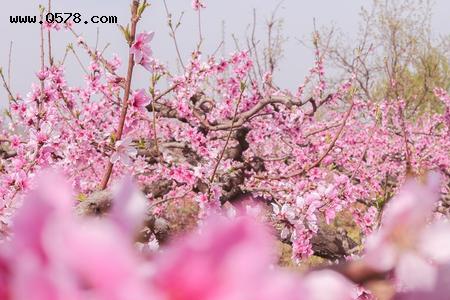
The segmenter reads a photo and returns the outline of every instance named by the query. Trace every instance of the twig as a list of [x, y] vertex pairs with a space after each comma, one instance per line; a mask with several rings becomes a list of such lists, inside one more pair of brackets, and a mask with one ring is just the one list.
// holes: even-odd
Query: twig
[[255, 58], [258, 70], [259, 75], [262, 80], [263, 76], [262, 71], [258, 55], [257, 44], [255, 39], [256, 23], [256, 9], [254, 9], [253, 12], [253, 19], [252, 34], [251, 38], [252, 44], [255, 54]]
[[99, 29], [97, 26], [96, 35], [96, 40], [95, 47], [95, 51], [96, 53], [98, 49], [99, 37]]
[[[45, 69], [45, 63], [44, 56], [45, 58], [44, 41], [44, 33], [43, 20], [44, 8], [42, 7], [41, 6], [40, 17], [41, 24], [40, 29], [40, 49], [41, 71], [42, 73]], [[36, 129], [39, 130], [40, 128], [40, 124], [42, 116], [41, 117], [41, 113], [42, 107], [41, 109], [43, 99], [45, 95], [44, 92], [45, 87], [44, 78], [40, 79], [40, 88], [41, 86], [40, 96], [37, 100], [37, 118]]]
[[[52, 48], [51, 43], [51, 30], [48, 30], [48, 53], [49, 65], [52, 66], [53, 66]], [[51, 13], [51, 0], [48, 0], [48, 13]]]
[[85, 74], [89, 74], [89, 73], [83, 64], [79, 57], [75, 51], [75, 50], [72, 45], [71, 47], [70, 45], [70, 49], [74, 55], [77, 61], [81, 67]]
[[180, 199], [185, 197], [190, 193], [192, 192], [192, 189], [190, 189], [183, 194], [179, 196], [170, 197], [158, 200], [159, 201], [153, 201], [155, 202], [151, 203], [150, 208], [151, 209], [161, 204], [168, 202], [172, 200], [175, 200]]
[[11, 102], [17, 103], [17, 101], [13, 95], [11, 90], [7, 83], [3, 73], [1, 69], [0, 70], [0, 76], [2, 80], [3, 84], [4, 87], [8, 94], [8, 98], [10, 102], [13, 101]]
[[215, 166], [212, 174], [209, 181], [208, 195], [210, 195], [212, 185], [214, 181], [217, 170], [224, 155], [233, 132], [235, 121], [236, 123], [236, 117], [238, 113], [239, 107], [240, 104], [243, 97], [243, 94], [245, 90], [245, 82], [241, 88], [241, 92], [238, 99], [235, 109], [229, 132], [224, 146], [218, 158], [217, 162]]
[[10, 41], [10, 45], [8, 59], [8, 86], [11, 86], [11, 65], [12, 61], [11, 57], [12, 55], [12, 51], [13, 41]]
[[399, 103], [399, 112], [401, 125], [402, 129], [402, 133], [404, 141], [405, 150], [406, 162], [406, 174], [408, 175], [412, 172], [411, 155], [408, 143], [408, 137], [406, 127], [403, 110], [400, 105]]
[[338, 127], [342, 124], [338, 123], [336, 124], [335, 124], [328, 126], [327, 127], [312, 131], [312, 132], [305, 134], [304, 138], [307, 138], [311, 136], [322, 132], [331, 129]]
[[360, 158], [357, 166], [353, 172], [350, 178], [350, 180], [351, 182], [356, 175], [356, 174], [359, 170], [361, 166], [365, 156], [367, 152], [371, 142], [374, 135], [375, 134], [373, 134], [378, 124], [378, 120], [376, 120], [375, 123], [370, 130], [369, 134], [369, 138], [363, 151]]
[[298, 176], [305, 174], [314, 168], [320, 166], [321, 163], [334, 147], [337, 141], [341, 135], [353, 108], [354, 104], [353, 100], [350, 106], [350, 107], [347, 111], [343, 121], [337, 133], [328, 147], [325, 152], [321, 155], [319, 159], [309, 166], [297, 172], [291, 173], [293, 174], [279, 176], [275, 177], [266, 177], [256, 176], [255, 178], [259, 179], [278, 180], [290, 179], [290, 178]]
[[172, 22], [172, 16], [169, 10], [167, 5], [166, 0], [163, 0], [164, 6], [165, 8], [168, 21], [168, 25], [171, 32], [170, 34], [169, 34], [172, 39], [174, 43], [177, 55], [181, 65], [184, 71], [186, 69], [182, 59], [181, 53], [178, 44], [176, 37], [176, 31], [179, 26], [181, 23], [181, 18], [183, 17], [183, 13], [181, 14], [179, 19], [174, 29]]
[[200, 51], [200, 48], [203, 42], [202, 28], [201, 23], [201, 11], [199, 8], [198, 13], [198, 27], [199, 37], [199, 41], [197, 45], [197, 51]]
[[71, 45], [68, 45], [65, 50], [65, 51], [62, 61], [59, 63], [62, 65], [64, 65]]
[[[125, 123], [128, 108], [132, 77], [134, 66], [134, 55], [130, 52], [129, 54], [127, 75], [123, 100], [121, 113], [117, 130], [115, 136], [118, 141], [122, 138], [123, 130]], [[136, 29], [139, 18], [137, 11], [139, 4], [139, 0], [133, 0], [131, 10], [131, 26], [129, 44], [129, 49], [134, 42], [136, 33]], [[112, 173], [113, 164], [108, 158], [108, 161], [105, 173], [101, 183], [100, 188], [102, 190], [106, 189], [107, 186]]]
[[154, 89], [155, 83], [155, 79], [153, 76], [152, 81], [152, 86], [151, 90], [152, 100], [151, 104], [152, 114], [152, 125], [154, 133], [154, 139], [156, 155], [159, 159], [160, 155], [159, 146], [158, 144], [156, 120], [156, 112], [154, 100], [155, 98]]

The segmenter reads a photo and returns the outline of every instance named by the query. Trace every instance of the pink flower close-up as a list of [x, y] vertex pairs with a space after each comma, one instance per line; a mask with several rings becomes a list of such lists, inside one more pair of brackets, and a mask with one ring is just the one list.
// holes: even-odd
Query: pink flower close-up
[[132, 164], [132, 160], [137, 154], [137, 150], [131, 145], [132, 141], [132, 137], [127, 137], [121, 140], [120, 140], [115, 143], [115, 150], [113, 154], [111, 156], [110, 160], [113, 164], [119, 161], [123, 164], [127, 166], [131, 165]]
[[150, 104], [150, 97], [148, 96], [147, 95], [144, 89], [140, 89], [140, 90], [134, 92], [131, 99], [132, 106], [139, 110], [144, 110], [145, 112], [145, 107]]
[[130, 49], [130, 53], [135, 55], [134, 56], [134, 61], [138, 64], [140, 64], [146, 67], [148, 59], [152, 56], [152, 51], [149, 44], [152, 40], [154, 36], [154, 32], [142, 32], [137, 35], [135, 40], [133, 44]]
[[450, 222], [440, 220], [433, 222], [429, 222], [440, 193], [440, 177], [435, 173], [430, 173], [425, 184], [412, 180], [407, 183], [397, 197], [390, 202], [382, 217], [382, 227], [376, 232], [369, 236], [366, 245], [366, 261], [374, 268], [386, 271], [394, 269], [396, 279], [403, 290], [422, 290], [429, 291], [435, 290], [438, 279], [439, 266], [450, 265]]

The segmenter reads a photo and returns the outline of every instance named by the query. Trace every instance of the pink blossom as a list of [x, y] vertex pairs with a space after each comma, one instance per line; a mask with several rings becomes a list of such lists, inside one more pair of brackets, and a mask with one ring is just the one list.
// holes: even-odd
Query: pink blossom
[[203, 8], [206, 8], [206, 6], [203, 2], [202, 0], [193, 0], [192, 3], [192, 8], [196, 11], [198, 11]]
[[43, 24], [43, 28], [49, 30], [49, 31], [53, 29], [57, 31], [59, 31], [61, 28], [60, 24], [57, 22], [50, 22], [52, 23], [44, 21]]
[[398, 196], [390, 202], [383, 216], [381, 229], [369, 236], [366, 245], [366, 252], [365, 260], [374, 268], [384, 271], [394, 269], [396, 277], [403, 290], [434, 290], [438, 276], [438, 266], [444, 264], [450, 264], [450, 224], [437, 222], [428, 225], [428, 220], [437, 201], [439, 193], [439, 178], [436, 173], [431, 173], [428, 177], [426, 186], [414, 180], [409, 181]]
[[38, 79], [41, 80], [45, 80], [49, 75], [49, 71], [47, 70], [40, 70], [37, 74]]
[[117, 54], [114, 54], [113, 59], [109, 61], [109, 63], [111, 66], [113, 70], [117, 70], [122, 64], [122, 62], [120, 58]]
[[306, 228], [301, 223], [295, 227], [291, 239], [293, 243], [293, 258], [297, 261], [310, 257], [313, 253], [312, 246], [310, 242], [312, 236], [312, 232]]
[[64, 29], [69, 30], [73, 27], [73, 22], [71, 21], [66, 21], [68, 22], [64, 22], [63, 27], [64, 25]]
[[114, 164], [119, 161], [125, 165], [128, 166], [132, 164], [132, 158], [136, 157], [137, 153], [137, 152], [136, 148], [132, 145], [131, 146], [132, 141], [132, 137], [127, 137], [124, 139], [120, 140], [115, 143], [115, 151], [112, 155], [110, 159], [110, 161]]
[[150, 104], [150, 97], [148, 97], [144, 89], [140, 89], [138, 90], [133, 92], [131, 100], [132, 106], [141, 111], [145, 111], [146, 110], [146, 106]]
[[41, 145], [48, 141], [50, 137], [51, 131], [51, 129], [50, 124], [46, 123], [42, 124], [40, 129], [39, 130], [33, 129], [35, 128], [30, 129], [30, 144], [33, 145]]
[[143, 56], [140, 62], [138, 63], [143, 67], [148, 71], [149, 71], [149, 72], [153, 70], [152, 65], [152, 61], [151, 57], [147, 56]]
[[142, 64], [140, 65], [148, 66], [148, 62], [149, 58], [152, 54], [152, 51], [149, 44], [153, 38], [154, 36], [154, 32], [142, 32], [136, 36], [136, 38], [133, 44], [130, 49], [130, 53], [134, 55], [134, 59], [137, 64]]
[[22, 190], [27, 189], [29, 186], [29, 180], [27, 175], [24, 170], [19, 170], [14, 176], [14, 182], [17, 187]]
[[21, 142], [20, 137], [16, 135], [13, 135], [11, 138], [11, 146], [15, 148], [19, 147], [19, 146]]

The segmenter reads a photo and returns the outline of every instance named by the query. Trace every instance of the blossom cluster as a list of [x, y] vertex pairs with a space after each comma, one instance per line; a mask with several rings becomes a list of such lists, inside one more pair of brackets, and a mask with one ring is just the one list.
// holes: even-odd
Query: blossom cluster
[[[116, 56], [108, 59], [97, 53], [92, 57], [84, 87], [73, 87], [66, 82], [63, 65], [54, 65], [38, 71], [37, 78], [41, 84], [34, 84], [26, 97], [16, 96], [9, 109], [10, 119], [2, 122], [2, 142], [3, 152], [0, 195], [3, 232], [7, 229], [8, 219], [13, 212], [18, 196], [29, 188], [29, 180], [41, 169], [52, 165], [62, 168], [78, 194], [86, 196], [96, 190], [108, 162], [114, 163], [113, 181], [130, 171], [142, 187], [157, 184], [169, 177], [171, 189], [160, 195], [147, 193], [149, 202], [164, 201], [156, 209], [164, 210], [166, 199], [195, 198], [202, 210], [200, 216], [209, 215], [204, 209], [220, 207], [225, 202], [232, 202], [243, 194], [250, 194], [274, 205], [273, 222], [281, 224], [281, 238], [297, 245], [294, 257], [301, 259], [313, 254], [309, 241], [318, 231], [317, 223], [322, 219], [331, 224], [339, 212], [350, 211], [363, 232], [367, 234], [376, 223], [377, 207], [392, 196], [411, 170], [418, 175], [433, 169], [441, 170], [449, 181], [450, 160], [448, 151], [450, 147], [448, 114], [431, 113], [406, 121], [398, 111], [406, 104], [400, 100], [374, 103], [351, 94], [351, 79], [339, 85], [326, 98], [295, 96], [266, 83], [248, 79], [255, 67], [248, 51], [233, 53], [229, 58], [203, 57], [195, 52], [182, 75], [174, 76], [151, 55], [150, 44], [153, 34], [144, 32], [138, 35], [130, 49], [135, 61], [150, 70], [155, 85], [147, 92], [143, 87], [132, 90], [121, 139], [115, 136], [121, 113], [121, 93], [125, 79], [116, 73], [121, 62]], [[318, 65], [305, 80], [302, 89], [306, 89], [313, 76], [322, 76], [323, 68]], [[447, 112], [450, 106], [445, 90], [435, 90]], [[171, 86], [169, 90], [158, 88], [160, 78], [166, 78]], [[90, 49], [80, 38], [80, 47]], [[444, 182], [442, 193], [448, 193], [448, 187]]]

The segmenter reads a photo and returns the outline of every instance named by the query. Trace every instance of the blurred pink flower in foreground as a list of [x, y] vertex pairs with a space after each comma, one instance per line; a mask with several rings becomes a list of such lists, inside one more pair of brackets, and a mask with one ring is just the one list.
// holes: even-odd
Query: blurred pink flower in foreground
[[42, 180], [37, 184], [40, 188], [28, 196], [13, 221], [12, 240], [0, 245], [0, 299], [33, 299], [38, 300], [71, 299], [147, 299], [151, 292], [145, 273], [146, 264], [135, 255], [133, 247], [112, 220], [77, 219], [72, 210], [72, 199], [70, 189], [59, 174], [48, 173], [40, 176]]
[[329, 270], [312, 272], [305, 276], [276, 266], [277, 255], [274, 237], [266, 227], [248, 215], [248, 205], [232, 220], [219, 216], [211, 216], [201, 228], [200, 232], [192, 234], [188, 237], [174, 242], [171, 246], [161, 253], [155, 262], [154, 288], [161, 292], [163, 299], [190, 300], [271, 300], [275, 299], [292, 300], [341, 300], [352, 299], [355, 288], [350, 282], [341, 275]]
[[[435, 206], [439, 198], [440, 188], [439, 177], [436, 173], [432, 173], [428, 176], [426, 185], [415, 180], [411, 180], [405, 185], [400, 194], [389, 203], [384, 213], [380, 230], [369, 236], [366, 245], [366, 262], [374, 268], [381, 271], [395, 270], [395, 278], [401, 291], [435, 291], [440, 288], [437, 284], [441, 266], [450, 265], [450, 223], [441, 221], [429, 223]], [[444, 298], [431, 298], [435, 300]]]
[[[133, 238], [140, 227], [148, 209], [146, 200], [130, 179], [126, 179], [115, 191], [112, 209], [108, 215], [100, 219], [76, 216], [73, 211], [73, 199], [71, 190], [59, 174], [47, 172], [38, 177], [38, 189], [28, 195], [13, 220], [11, 239], [0, 244], [0, 299], [8, 300], [27, 299], [47, 300], [70, 299], [93, 299], [218, 300], [266, 300], [278, 299], [337, 300], [356, 299], [357, 288], [337, 272], [330, 270], [315, 271], [302, 275], [277, 267], [273, 236], [266, 228], [251, 217], [240, 214], [232, 219], [216, 215], [205, 221], [198, 231], [175, 241], [150, 260], [133, 247]], [[410, 181], [399, 195], [390, 202], [385, 212], [381, 228], [369, 238], [364, 262], [381, 272], [395, 270], [395, 280], [400, 285], [395, 299], [446, 299], [450, 290], [450, 227], [448, 223], [436, 222], [428, 224], [439, 192], [438, 179], [433, 173], [424, 185], [416, 181]]]
[[25, 299], [47, 300], [58, 299], [97, 299], [216, 300], [315, 299], [349, 299], [353, 288], [347, 280], [334, 271], [316, 271], [301, 279], [299, 274], [288, 272], [275, 266], [272, 239], [265, 227], [249, 217], [241, 217], [229, 220], [218, 216], [204, 225], [201, 231], [176, 242], [156, 256], [154, 261], [145, 260], [133, 247], [130, 239], [145, 210], [145, 200], [128, 179], [118, 190], [111, 214], [101, 219], [85, 218], [78, 217], [73, 213], [71, 191], [58, 174], [47, 173], [38, 184], [39, 188], [28, 196], [14, 219], [12, 239], [0, 245], [0, 299], [8, 300]]

